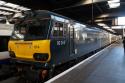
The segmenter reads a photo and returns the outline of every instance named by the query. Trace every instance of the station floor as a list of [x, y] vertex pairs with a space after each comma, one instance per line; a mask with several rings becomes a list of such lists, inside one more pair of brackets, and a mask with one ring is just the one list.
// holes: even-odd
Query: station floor
[[[122, 44], [113, 44], [110, 49], [109, 49], [100, 56], [93, 61], [87, 65], [86, 66], [82, 66], [82, 64], [78, 67], [59, 78], [52, 82], [50, 83], [124, 83], [125, 81], [125, 57], [123, 48]], [[15, 78], [9, 78], [8, 80], [2, 81], [0, 83], [19, 83], [17, 79], [17, 78], [13, 77]]]

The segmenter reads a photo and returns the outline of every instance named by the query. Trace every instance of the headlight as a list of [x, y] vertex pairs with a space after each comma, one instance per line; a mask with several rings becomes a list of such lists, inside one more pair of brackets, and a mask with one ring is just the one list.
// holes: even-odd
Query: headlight
[[33, 56], [34, 59], [38, 61], [47, 61], [49, 56], [47, 53], [35, 53]]

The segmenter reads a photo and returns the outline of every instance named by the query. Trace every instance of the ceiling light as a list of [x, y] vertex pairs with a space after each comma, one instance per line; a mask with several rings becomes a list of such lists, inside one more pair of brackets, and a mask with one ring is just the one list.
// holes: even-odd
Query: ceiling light
[[125, 25], [125, 17], [118, 17], [118, 25]]
[[19, 6], [21, 7], [16, 8], [18, 9], [23, 10], [25, 11], [30, 10], [29, 8], [23, 7]]
[[122, 26], [113, 26], [110, 28], [115, 29], [122, 29]]
[[125, 26], [112, 26], [112, 29], [121, 29], [125, 28]]
[[95, 20], [95, 22], [100, 22], [104, 20], [102, 19], [99, 19]]
[[105, 26], [105, 24], [103, 23], [98, 23], [97, 25], [101, 26]]
[[109, 0], [108, 3], [113, 3], [120, 2], [120, 0]]
[[114, 33], [117, 33], [112, 29], [107, 29], [110, 31]]
[[0, 7], [1, 10], [5, 10], [15, 12], [19, 12], [19, 11], [9, 8], [4, 7]]
[[4, 5], [6, 2], [4, 1], [0, 1], [0, 5]]
[[120, 3], [110, 3], [109, 6], [111, 8], [116, 8], [120, 6]]
[[15, 8], [19, 7], [19, 5], [17, 5], [10, 3], [8, 3], [3, 6], [5, 6]]
[[110, 27], [103, 23], [98, 23], [97, 25], [101, 26], [106, 29], [110, 29]]
[[121, 29], [125, 28], [125, 26], [112, 26], [112, 29]]
[[102, 28], [109, 29], [111, 27], [105, 26]]
[[7, 15], [9, 15], [13, 13], [2, 11], [0, 11], [0, 14]]
[[120, 0], [110, 0], [109, 2], [108, 0], [109, 7], [112, 8], [116, 8], [120, 6]]
[[4, 6], [9, 7], [16, 9], [25, 10], [23, 11], [29, 10], [31, 10], [25, 7], [20, 6], [15, 4], [9, 3], [6, 4], [4, 4]]
[[0, 0], [0, 7], [1, 5], [0, 9], [3, 10], [5, 10], [15, 12], [26, 11], [31, 9], [15, 4], [6, 2], [2, 0]]

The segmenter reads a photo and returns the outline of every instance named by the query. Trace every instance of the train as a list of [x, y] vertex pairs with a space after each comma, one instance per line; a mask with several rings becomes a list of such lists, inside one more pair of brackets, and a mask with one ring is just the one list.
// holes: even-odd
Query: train
[[14, 71], [10, 71], [10, 69], [13, 69], [11, 65], [10, 58], [8, 50], [8, 44], [10, 37], [11, 36], [14, 29], [14, 24], [7, 24], [0, 21], [0, 73], [1, 71], [0, 76], [0, 80], [3, 80], [7, 77], [12, 76], [13, 72]]
[[9, 24], [1, 23], [0, 26], [0, 66], [5, 65], [3, 64], [8, 64], [8, 59], [10, 58], [8, 50], [8, 44], [10, 37], [12, 34], [14, 27], [14, 25], [13, 24]]
[[12, 62], [15, 66], [17, 68], [18, 72], [24, 73], [24, 76], [27, 77], [31, 78], [35, 80], [39, 80], [37, 79], [43, 80], [47, 78], [51, 78], [53, 74], [55, 67], [59, 66], [66, 63], [79, 58], [91, 52], [101, 48], [110, 44], [113, 42], [118, 40], [118, 36], [102, 29], [101, 29], [87, 25], [71, 19], [67, 17], [45, 10], [37, 10], [32, 12], [28, 11], [24, 17], [19, 19], [18, 20], [15, 24], [13, 33], [9, 41], [8, 48]]

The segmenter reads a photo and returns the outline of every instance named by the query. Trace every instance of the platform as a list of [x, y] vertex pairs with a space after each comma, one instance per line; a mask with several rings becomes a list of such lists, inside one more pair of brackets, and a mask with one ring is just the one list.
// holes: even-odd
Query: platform
[[11, 58], [9, 56], [9, 52], [7, 51], [3, 51], [5, 52], [0, 52], [0, 60]]
[[[124, 83], [125, 81], [125, 59], [124, 52], [122, 44], [114, 44], [110, 46], [107, 50], [103, 51], [103, 53], [104, 54], [100, 55], [94, 59], [93, 60], [89, 60], [89, 62], [86, 66], [84, 63], [79, 65], [80, 66], [75, 67], [71, 70], [62, 75], [60, 74], [53, 78], [47, 81], [46, 83]], [[14, 77], [10, 78], [8, 80], [2, 81], [0, 83], [17, 83], [19, 82], [18, 78]]]
[[118, 45], [120, 44], [113, 44], [110, 49], [109, 49], [96, 59], [87, 65], [85, 67], [84, 64], [82, 64], [72, 70], [64, 75], [59, 77], [58, 79], [54, 78], [46, 82], [47, 83], [51, 83], [49, 82], [54, 83], [124, 83], [125, 81], [125, 58], [122, 44]]

